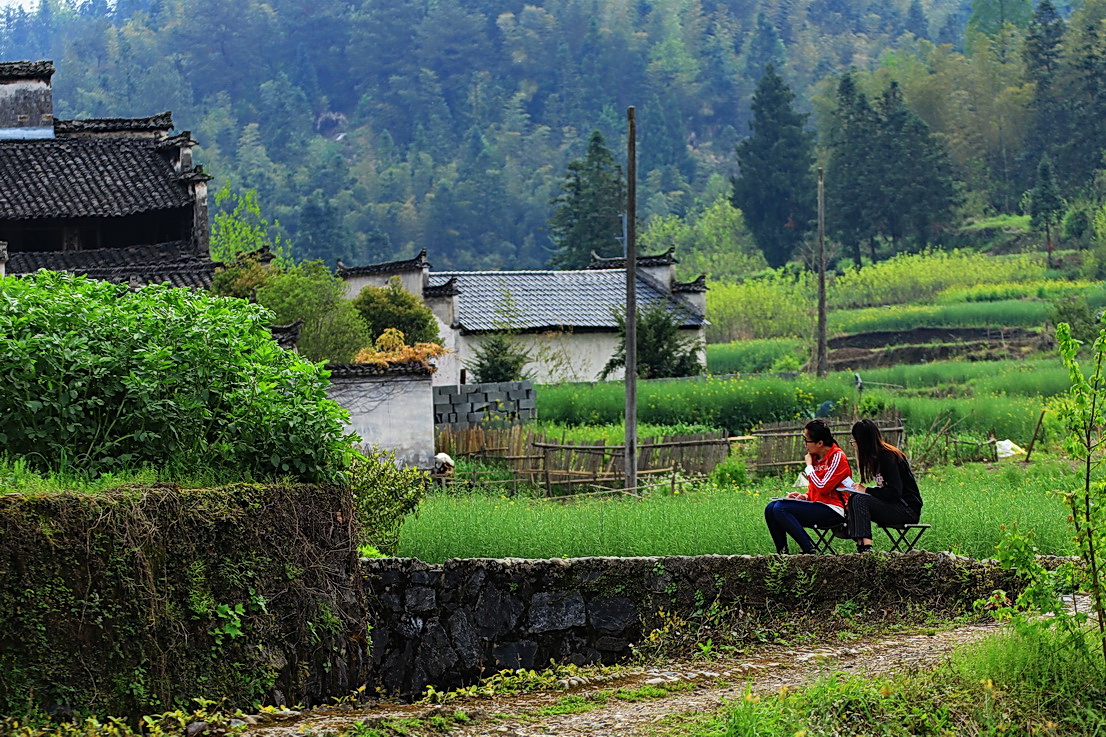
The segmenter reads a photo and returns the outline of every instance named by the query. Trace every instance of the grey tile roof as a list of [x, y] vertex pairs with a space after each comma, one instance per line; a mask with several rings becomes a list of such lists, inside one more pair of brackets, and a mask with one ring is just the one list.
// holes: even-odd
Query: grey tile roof
[[142, 138], [63, 138], [47, 140], [0, 140], [0, 219], [13, 220], [52, 218], [121, 216], [144, 212], [179, 208], [190, 205], [193, 200], [186, 175], [182, 177], [159, 151], [156, 140]]
[[137, 286], [148, 284], [167, 284], [174, 287], [184, 287], [199, 290], [210, 290], [217, 263], [197, 260], [177, 263], [143, 264], [102, 269], [90, 269], [84, 272], [89, 278], [118, 283], [125, 283]]
[[343, 278], [368, 274], [410, 271], [416, 271], [429, 266], [426, 249], [422, 249], [415, 258], [399, 261], [372, 264], [361, 266], [347, 266], [339, 259], [337, 263], [337, 274]]
[[[664, 266], [679, 263], [674, 254], [674, 248], [670, 248], [665, 253], [654, 255], [638, 255], [636, 261], [638, 267]], [[589, 269], [623, 269], [627, 266], [625, 256], [615, 257], [600, 257], [593, 251], [591, 255], [591, 260], [588, 266]]]
[[409, 362], [397, 362], [384, 365], [367, 363], [351, 364], [339, 364], [329, 363], [324, 367], [331, 372], [331, 378], [360, 378], [376, 376], [389, 376], [404, 375], [429, 376], [434, 373], [434, 368], [416, 361]]
[[14, 61], [0, 63], [0, 80], [9, 79], [18, 79], [35, 78], [48, 79], [56, 72], [52, 61]]
[[76, 120], [54, 120], [55, 135], [61, 136], [78, 135], [84, 133], [157, 132], [167, 132], [173, 128], [172, 113], [167, 111], [156, 115], [140, 118], [107, 118]]
[[162, 244], [86, 250], [82, 251], [16, 252], [10, 254], [6, 267], [7, 273], [15, 275], [35, 272], [40, 269], [69, 272], [115, 283], [132, 283], [136, 284], [167, 283], [173, 286], [200, 289], [210, 289], [217, 264], [202, 256], [197, 256], [189, 243], [181, 240]]
[[101, 269], [141, 264], [172, 262], [196, 258], [191, 244], [185, 241], [173, 241], [160, 244], [70, 251], [30, 252], [11, 252], [6, 270], [10, 273], [29, 273], [42, 269], [83, 273], [90, 269]]
[[[528, 331], [563, 328], [614, 331], [618, 327], [613, 315], [614, 308], [625, 303], [625, 271], [621, 269], [593, 269], [577, 271], [431, 272], [430, 288], [439, 287], [452, 278], [456, 280], [458, 292], [458, 322], [461, 329], [474, 332], [494, 330], [501, 327], [497, 311], [503, 301], [504, 294], [509, 293], [519, 312], [513, 326]], [[666, 295], [656, 282], [639, 275], [637, 282], [637, 301], [642, 307], [664, 301], [686, 316], [683, 326], [688, 328], [706, 325], [705, 317], [683, 300]]]

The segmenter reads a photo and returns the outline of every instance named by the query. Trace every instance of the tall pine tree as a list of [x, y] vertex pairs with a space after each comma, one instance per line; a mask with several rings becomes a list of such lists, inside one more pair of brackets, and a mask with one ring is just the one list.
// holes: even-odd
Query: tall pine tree
[[861, 266], [861, 245], [873, 241], [878, 231], [873, 210], [875, 202], [873, 191], [879, 181], [879, 172], [870, 149], [876, 133], [876, 118], [867, 98], [857, 87], [854, 73], [850, 71], [842, 76], [838, 84], [836, 104], [828, 137], [829, 156], [825, 180], [826, 224], [829, 233], [849, 250], [857, 266]]
[[747, 224], [768, 263], [775, 268], [785, 264], [802, 240], [815, 214], [816, 185], [813, 170], [813, 134], [805, 129], [806, 116], [793, 110], [795, 94], [769, 63], [752, 99], [753, 120], [751, 124], [752, 134], [736, 147], [740, 173], [733, 181], [733, 204], [744, 213]]
[[622, 252], [620, 241], [623, 231], [621, 215], [625, 210], [625, 182], [623, 174], [601, 133], [597, 130], [591, 134], [584, 159], [570, 162], [561, 189], [561, 194], [553, 199], [554, 210], [548, 224], [554, 246], [554, 253], [550, 261], [552, 267], [562, 269], [585, 269], [590, 262], [592, 252], [605, 257], [619, 256]]
[[1045, 235], [1048, 266], [1053, 267], [1053, 232], [1062, 219], [1065, 209], [1065, 205], [1055, 178], [1050, 158], [1045, 156], [1039, 161], [1035, 186], [1029, 193], [1029, 213], [1031, 217], [1031, 227], [1038, 232], [1043, 231]]

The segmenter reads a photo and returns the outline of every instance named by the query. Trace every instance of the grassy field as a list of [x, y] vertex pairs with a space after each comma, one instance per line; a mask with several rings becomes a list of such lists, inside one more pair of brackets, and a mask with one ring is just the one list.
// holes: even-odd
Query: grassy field
[[[892, 406], [899, 408], [913, 434], [939, 428], [951, 417], [959, 431], [978, 433], [981, 440], [989, 432], [1025, 445], [1030, 441], [1041, 410], [1048, 404], [1048, 398], [1068, 389], [1067, 376], [1058, 359], [1044, 358], [1038, 360], [977, 363], [951, 361], [918, 366], [865, 370], [861, 373], [867, 388], [863, 396], [857, 396], [853, 372], [839, 372], [820, 379], [805, 375], [792, 379], [775, 376], [726, 376], [639, 382], [638, 419], [654, 425], [690, 425], [719, 428], [737, 436], [767, 422], [808, 418], [827, 399], [839, 406], [855, 406], [859, 401], [867, 414]], [[547, 423], [570, 426], [617, 425], [624, 415], [624, 390], [621, 381], [592, 384], [543, 385], [537, 390], [538, 415]], [[899, 385], [905, 389], [878, 386], [882, 383]]]
[[[767, 554], [773, 552], [762, 511], [770, 496], [779, 495], [788, 485], [787, 479], [758, 482], [741, 488], [686, 484], [673, 496], [662, 490], [645, 498], [549, 500], [477, 492], [465, 495], [435, 494], [425, 499], [417, 516], [408, 517], [401, 529], [399, 555], [431, 562], [470, 557], [518, 557], [527, 558], [728, 554]], [[1035, 530], [1042, 553], [1072, 554], [1073, 550], [1062, 500], [1048, 492], [1077, 485], [1078, 477], [1065, 462], [1047, 461], [1024, 466], [1007, 461], [992, 469], [979, 465], [940, 468], [920, 479], [925, 505], [922, 520], [934, 526], [922, 539], [921, 548], [985, 558], [992, 556], [1006, 524]], [[876, 549], [888, 549], [886, 540], [876, 539]]]
[[668, 737], [743, 737], [755, 735], [798, 735], [863, 734], [872, 737], [907, 735], [1099, 735], [1106, 733], [1106, 717], [1102, 695], [1106, 680], [1101, 661], [1094, 657], [1095, 643], [1090, 641], [1084, 649], [1073, 648], [1055, 631], [1020, 632], [1011, 630], [957, 650], [950, 659], [934, 669], [909, 670], [893, 676], [869, 677], [839, 673], [822, 676], [813, 685], [763, 694], [747, 689], [745, 696], [726, 703], [719, 714], [687, 716], [687, 722], [662, 733]]

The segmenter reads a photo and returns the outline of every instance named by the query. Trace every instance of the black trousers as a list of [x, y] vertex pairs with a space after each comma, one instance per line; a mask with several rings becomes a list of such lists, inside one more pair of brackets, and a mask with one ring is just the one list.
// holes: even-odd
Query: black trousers
[[872, 539], [872, 522], [882, 525], [916, 524], [920, 517], [903, 502], [885, 502], [868, 494], [851, 494], [848, 501], [846, 518], [847, 522], [847, 536], [855, 540]]

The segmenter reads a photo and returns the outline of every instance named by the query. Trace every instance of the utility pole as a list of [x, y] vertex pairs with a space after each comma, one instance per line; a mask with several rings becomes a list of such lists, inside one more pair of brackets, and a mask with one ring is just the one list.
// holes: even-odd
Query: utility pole
[[827, 343], [826, 270], [827, 266], [826, 261], [824, 235], [825, 231], [824, 214], [824, 167], [817, 167], [817, 216], [818, 220], [817, 247], [818, 273], [818, 299], [817, 340], [815, 365], [817, 377], [824, 377], [828, 371]]
[[625, 340], [625, 478], [626, 488], [632, 491], [637, 490], [637, 417], [636, 404], [637, 388], [636, 365], [637, 361], [636, 328], [637, 307], [636, 302], [636, 123], [635, 108], [631, 105], [627, 110], [628, 129], [627, 144], [627, 206], [625, 224], [626, 303], [625, 316], [626, 331]]

